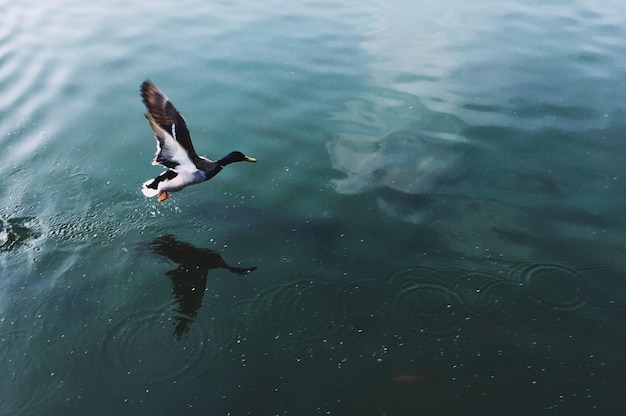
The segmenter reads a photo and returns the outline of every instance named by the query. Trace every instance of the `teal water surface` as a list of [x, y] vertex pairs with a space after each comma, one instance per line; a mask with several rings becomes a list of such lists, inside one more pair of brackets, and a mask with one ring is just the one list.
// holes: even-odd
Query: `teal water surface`
[[[626, 404], [626, 326], [626, 140], [626, 26], [626, 5], [616, 1], [481, 2], [325, 1], [118, 2], [84, 4], [75, 0], [0, 2], [0, 155], [0, 391], [0, 415], [199, 415], [419, 415], [618, 415]], [[216, 159], [235, 149], [259, 159], [257, 164], [233, 164], [209, 182], [190, 187], [161, 203], [141, 195], [140, 184], [162, 171], [150, 164], [156, 147], [139, 96], [139, 85], [148, 78], [161, 88], [185, 116], [198, 153]]]

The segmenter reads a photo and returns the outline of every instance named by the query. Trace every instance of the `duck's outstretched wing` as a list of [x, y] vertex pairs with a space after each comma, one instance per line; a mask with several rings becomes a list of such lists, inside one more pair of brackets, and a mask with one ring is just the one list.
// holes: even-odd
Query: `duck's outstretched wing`
[[157, 151], [152, 164], [159, 164], [168, 168], [178, 170], [196, 170], [195, 163], [199, 158], [193, 147], [188, 129], [184, 119], [171, 102], [156, 86], [149, 81], [145, 81], [141, 86], [141, 97], [148, 111], [145, 115], [149, 122], [157, 141]]

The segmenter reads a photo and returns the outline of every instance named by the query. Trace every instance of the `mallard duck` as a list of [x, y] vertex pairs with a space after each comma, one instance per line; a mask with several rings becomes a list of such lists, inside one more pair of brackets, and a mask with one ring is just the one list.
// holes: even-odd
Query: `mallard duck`
[[158, 201], [162, 202], [169, 198], [169, 192], [179, 191], [188, 186], [209, 180], [221, 171], [226, 165], [236, 162], [256, 162], [255, 158], [249, 157], [238, 151], [233, 151], [218, 161], [213, 161], [198, 155], [194, 149], [185, 120], [164, 93], [159, 90], [154, 84], [147, 80], [141, 84], [141, 98], [147, 109], [145, 116], [148, 120], [153, 131], [157, 142], [157, 150], [153, 161], [153, 165], [161, 165], [169, 169], [158, 176], [143, 183], [142, 192], [146, 197], [158, 196]]

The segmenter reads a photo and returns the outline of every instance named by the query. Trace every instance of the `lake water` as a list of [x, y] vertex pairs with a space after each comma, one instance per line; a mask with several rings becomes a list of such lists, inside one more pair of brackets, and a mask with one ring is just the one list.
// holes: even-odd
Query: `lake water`
[[[0, 0], [0, 155], [0, 415], [35, 415], [618, 415], [626, 404], [626, 126], [626, 3], [618, 1], [379, 1], [179, 1], [175, 3]], [[216, 159], [235, 149], [259, 159], [257, 164], [234, 164], [209, 182], [185, 189], [161, 204], [140, 194], [141, 183], [162, 171], [150, 164], [156, 146], [139, 95], [139, 85], [148, 78], [162, 89], [186, 117], [198, 153]]]

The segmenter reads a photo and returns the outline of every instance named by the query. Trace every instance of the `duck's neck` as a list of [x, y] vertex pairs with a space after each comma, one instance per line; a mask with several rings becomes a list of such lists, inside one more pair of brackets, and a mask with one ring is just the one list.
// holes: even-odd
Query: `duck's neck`
[[217, 161], [217, 164], [222, 168], [232, 163], [236, 162], [241, 161], [235, 157], [234, 153], [229, 153], [229, 154], [225, 156]]

